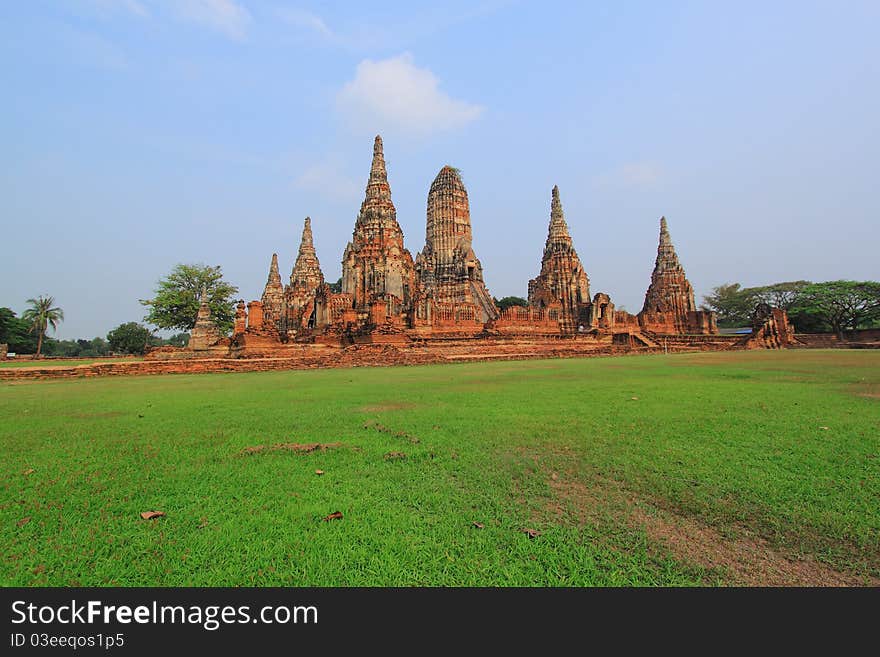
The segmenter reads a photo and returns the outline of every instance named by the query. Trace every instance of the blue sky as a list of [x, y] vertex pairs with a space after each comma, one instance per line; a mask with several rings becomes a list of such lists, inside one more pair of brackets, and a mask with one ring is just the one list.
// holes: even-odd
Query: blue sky
[[367, 180], [374, 134], [383, 134], [393, 196], [409, 250], [415, 255], [424, 244], [426, 194], [432, 179], [445, 163], [460, 168], [470, 196], [475, 248], [494, 296], [525, 295], [528, 280], [539, 272], [553, 185], [558, 183], [568, 223], [593, 287], [634, 313], [641, 307], [655, 257], [659, 217], [663, 214], [698, 298], [723, 282], [756, 285], [791, 279], [879, 279], [880, 197], [877, 159], [880, 148], [880, 5], [876, 2], [443, 2], [300, 3], [264, 0], [58, 0], [4, 3], [0, 25], [0, 159], [0, 304], [21, 313], [28, 297], [51, 293], [67, 313], [59, 337], [93, 337], [145, 314], [137, 299], [148, 298], [158, 280], [180, 261], [219, 265], [244, 299], [259, 298], [274, 251], [286, 277], [293, 265], [304, 216], [312, 216], [316, 247], [327, 280], [336, 280]]

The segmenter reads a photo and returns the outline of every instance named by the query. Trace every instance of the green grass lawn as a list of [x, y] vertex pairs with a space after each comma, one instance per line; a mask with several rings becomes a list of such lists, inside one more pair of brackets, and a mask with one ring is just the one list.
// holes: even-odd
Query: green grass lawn
[[139, 361], [144, 359], [136, 357], [128, 358], [114, 358], [110, 359], [106, 358], [60, 359], [18, 360], [15, 359], [11, 360], [0, 361], [0, 368], [5, 367], [57, 367], [61, 366], [68, 367], [95, 363], [126, 362]]
[[[794, 583], [822, 583], [829, 572], [872, 584], [880, 571], [880, 352], [851, 350], [795, 351], [546, 360], [408, 367], [88, 379], [0, 384], [2, 585], [674, 585], [758, 583], [776, 567], [794, 568]], [[285, 443], [339, 444], [303, 454], [289, 449], [243, 450]], [[146, 522], [140, 512], [162, 510], [167, 516]], [[321, 520], [339, 510], [343, 519]]]

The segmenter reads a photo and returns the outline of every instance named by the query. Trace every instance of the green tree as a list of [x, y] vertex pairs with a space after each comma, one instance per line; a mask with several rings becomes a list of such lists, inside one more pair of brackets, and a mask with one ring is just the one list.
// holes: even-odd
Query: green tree
[[513, 306], [518, 306], [527, 307], [528, 303], [526, 299], [514, 296], [508, 296], [499, 300], [497, 299], [493, 299], [499, 310], [503, 311]]
[[61, 308], [54, 306], [55, 302], [54, 297], [41, 295], [37, 299], [27, 299], [29, 306], [21, 316], [28, 324], [31, 332], [36, 332], [38, 340], [35, 355], [36, 359], [40, 357], [43, 342], [47, 328], [51, 326], [53, 331], [57, 331], [57, 326], [64, 318], [64, 314]]
[[759, 301], [751, 289], [743, 289], [739, 283], [728, 283], [713, 288], [712, 293], [703, 297], [702, 309], [715, 312], [717, 316], [717, 322], [719, 326], [728, 328], [749, 325], [751, 312]]
[[756, 299], [756, 302], [763, 302], [768, 304], [773, 307], [779, 308], [788, 311], [794, 306], [803, 290], [812, 283], [808, 281], [796, 281], [784, 282], [766, 286], [745, 289], [744, 292], [749, 293]]
[[330, 283], [329, 285], [331, 293], [338, 294], [342, 292], [342, 279], [341, 277], [334, 283]]
[[118, 353], [136, 354], [142, 355], [155, 339], [155, 337], [150, 330], [142, 325], [135, 322], [128, 322], [120, 325], [108, 333], [107, 340], [112, 351]]
[[211, 310], [213, 320], [222, 331], [228, 333], [234, 324], [235, 306], [234, 295], [238, 292], [237, 288], [223, 280], [220, 266], [213, 267], [200, 264], [178, 264], [166, 278], [160, 280], [154, 298], [139, 301], [151, 309], [144, 319], [158, 328], [187, 331], [193, 328], [201, 300], [202, 290], [206, 292], [208, 304]]
[[94, 354], [96, 356], [104, 356], [108, 354], [111, 350], [111, 349], [107, 341], [100, 337], [94, 337], [90, 342], [90, 349]]
[[880, 316], [880, 282], [839, 280], [808, 285], [800, 293], [791, 310], [796, 313], [806, 313], [822, 318], [839, 337], [843, 337], [843, 331], [847, 329], [854, 330], [865, 324], [869, 324]]
[[9, 308], [3, 307], [0, 310], [0, 343], [4, 343], [8, 345], [9, 352], [18, 353], [32, 353], [36, 351], [37, 336], [30, 333], [28, 323], [24, 320], [16, 316], [16, 313]]

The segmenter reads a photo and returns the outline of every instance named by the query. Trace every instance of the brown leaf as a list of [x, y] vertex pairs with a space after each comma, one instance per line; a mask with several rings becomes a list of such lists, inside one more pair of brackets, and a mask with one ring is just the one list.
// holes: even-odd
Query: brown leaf
[[23, 472], [23, 475], [27, 476], [35, 472], [36, 471], [32, 468], [29, 468]]
[[145, 520], [150, 520], [166, 516], [165, 512], [159, 511], [149, 511], [143, 512], [139, 515]]
[[541, 532], [537, 530], [529, 528], [524, 528], [520, 530], [520, 531], [528, 535], [531, 540], [541, 535]]
[[344, 518], [342, 512], [338, 511], [336, 511], [323, 518], [323, 521], [328, 521], [333, 520], [340, 519]]
[[38, 566], [33, 569], [33, 574], [37, 575], [42, 573], [45, 572], [46, 568], [45, 564], [39, 564]]
[[16, 523], [17, 527], [21, 527], [26, 524], [32, 519], [28, 516], [21, 519]]
[[200, 525], [199, 523], [198, 529], [203, 529], [208, 525], [208, 521], [207, 517], [203, 517], [201, 518], [200, 519]]
[[822, 430], [829, 430], [829, 427], [827, 426], [820, 426], [819, 429]]
[[384, 458], [387, 462], [387, 460], [406, 459], [406, 453], [398, 452], [394, 451], [394, 452], [385, 453]]
[[554, 482], [555, 481], [558, 479], [558, 474], [554, 472], [554, 473], [551, 474], [551, 478]]
[[639, 397], [635, 396], [631, 397], [631, 400], [639, 400]]
[[485, 524], [475, 521], [473, 523], [474, 528], [483, 529]]
[[319, 469], [316, 469], [315, 472], [316, 475], [323, 475], [324, 473], [324, 471]]

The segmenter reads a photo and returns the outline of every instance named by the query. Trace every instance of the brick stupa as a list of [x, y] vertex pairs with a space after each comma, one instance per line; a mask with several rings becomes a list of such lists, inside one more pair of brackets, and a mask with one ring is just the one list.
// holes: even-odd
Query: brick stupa
[[380, 304], [384, 304], [386, 317], [401, 317], [410, 306], [415, 289], [414, 263], [411, 254], [404, 247], [403, 233], [398, 223], [388, 181], [381, 136], [376, 136], [374, 144], [372, 164], [364, 200], [357, 218], [352, 238], [345, 250], [342, 261], [342, 292], [350, 295], [354, 309], [361, 311], [372, 311], [374, 316]]
[[313, 242], [310, 217], [305, 217], [301, 240], [296, 261], [291, 273], [289, 285], [285, 291], [289, 327], [295, 327], [308, 326], [312, 314], [315, 294], [324, 284], [324, 278]]
[[279, 270], [277, 254], [273, 253], [272, 257], [267, 281], [261, 298], [263, 313], [263, 321], [266, 326], [274, 327], [279, 331], [283, 329], [282, 320], [284, 313], [284, 288], [281, 281]]
[[642, 313], [654, 315], [664, 314], [673, 318], [675, 329], [684, 332], [688, 324], [688, 313], [696, 311], [693, 289], [678, 258], [668, 230], [666, 217], [661, 217], [658, 251], [650, 285], [647, 290]]
[[427, 201], [426, 226], [426, 245], [416, 260], [416, 269], [424, 294], [436, 302], [445, 303], [472, 304], [476, 306], [483, 322], [499, 317], [499, 313], [484, 283], [482, 267], [473, 250], [468, 195], [458, 170], [445, 165], [436, 176], [430, 188]]
[[552, 188], [550, 219], [547, 238], [543, 254], [540, 274], [528, 283], [528, 300], [530, 305], [538, 309], [557, 304], [561, 306], [562, 312], [561, 321], [563, 331], [570, 332], [576, 328], [583, 310], [590, 302], [590, 288], [589, 279], [574, 248], [567, 224], [565, 220], [558, 187]]

